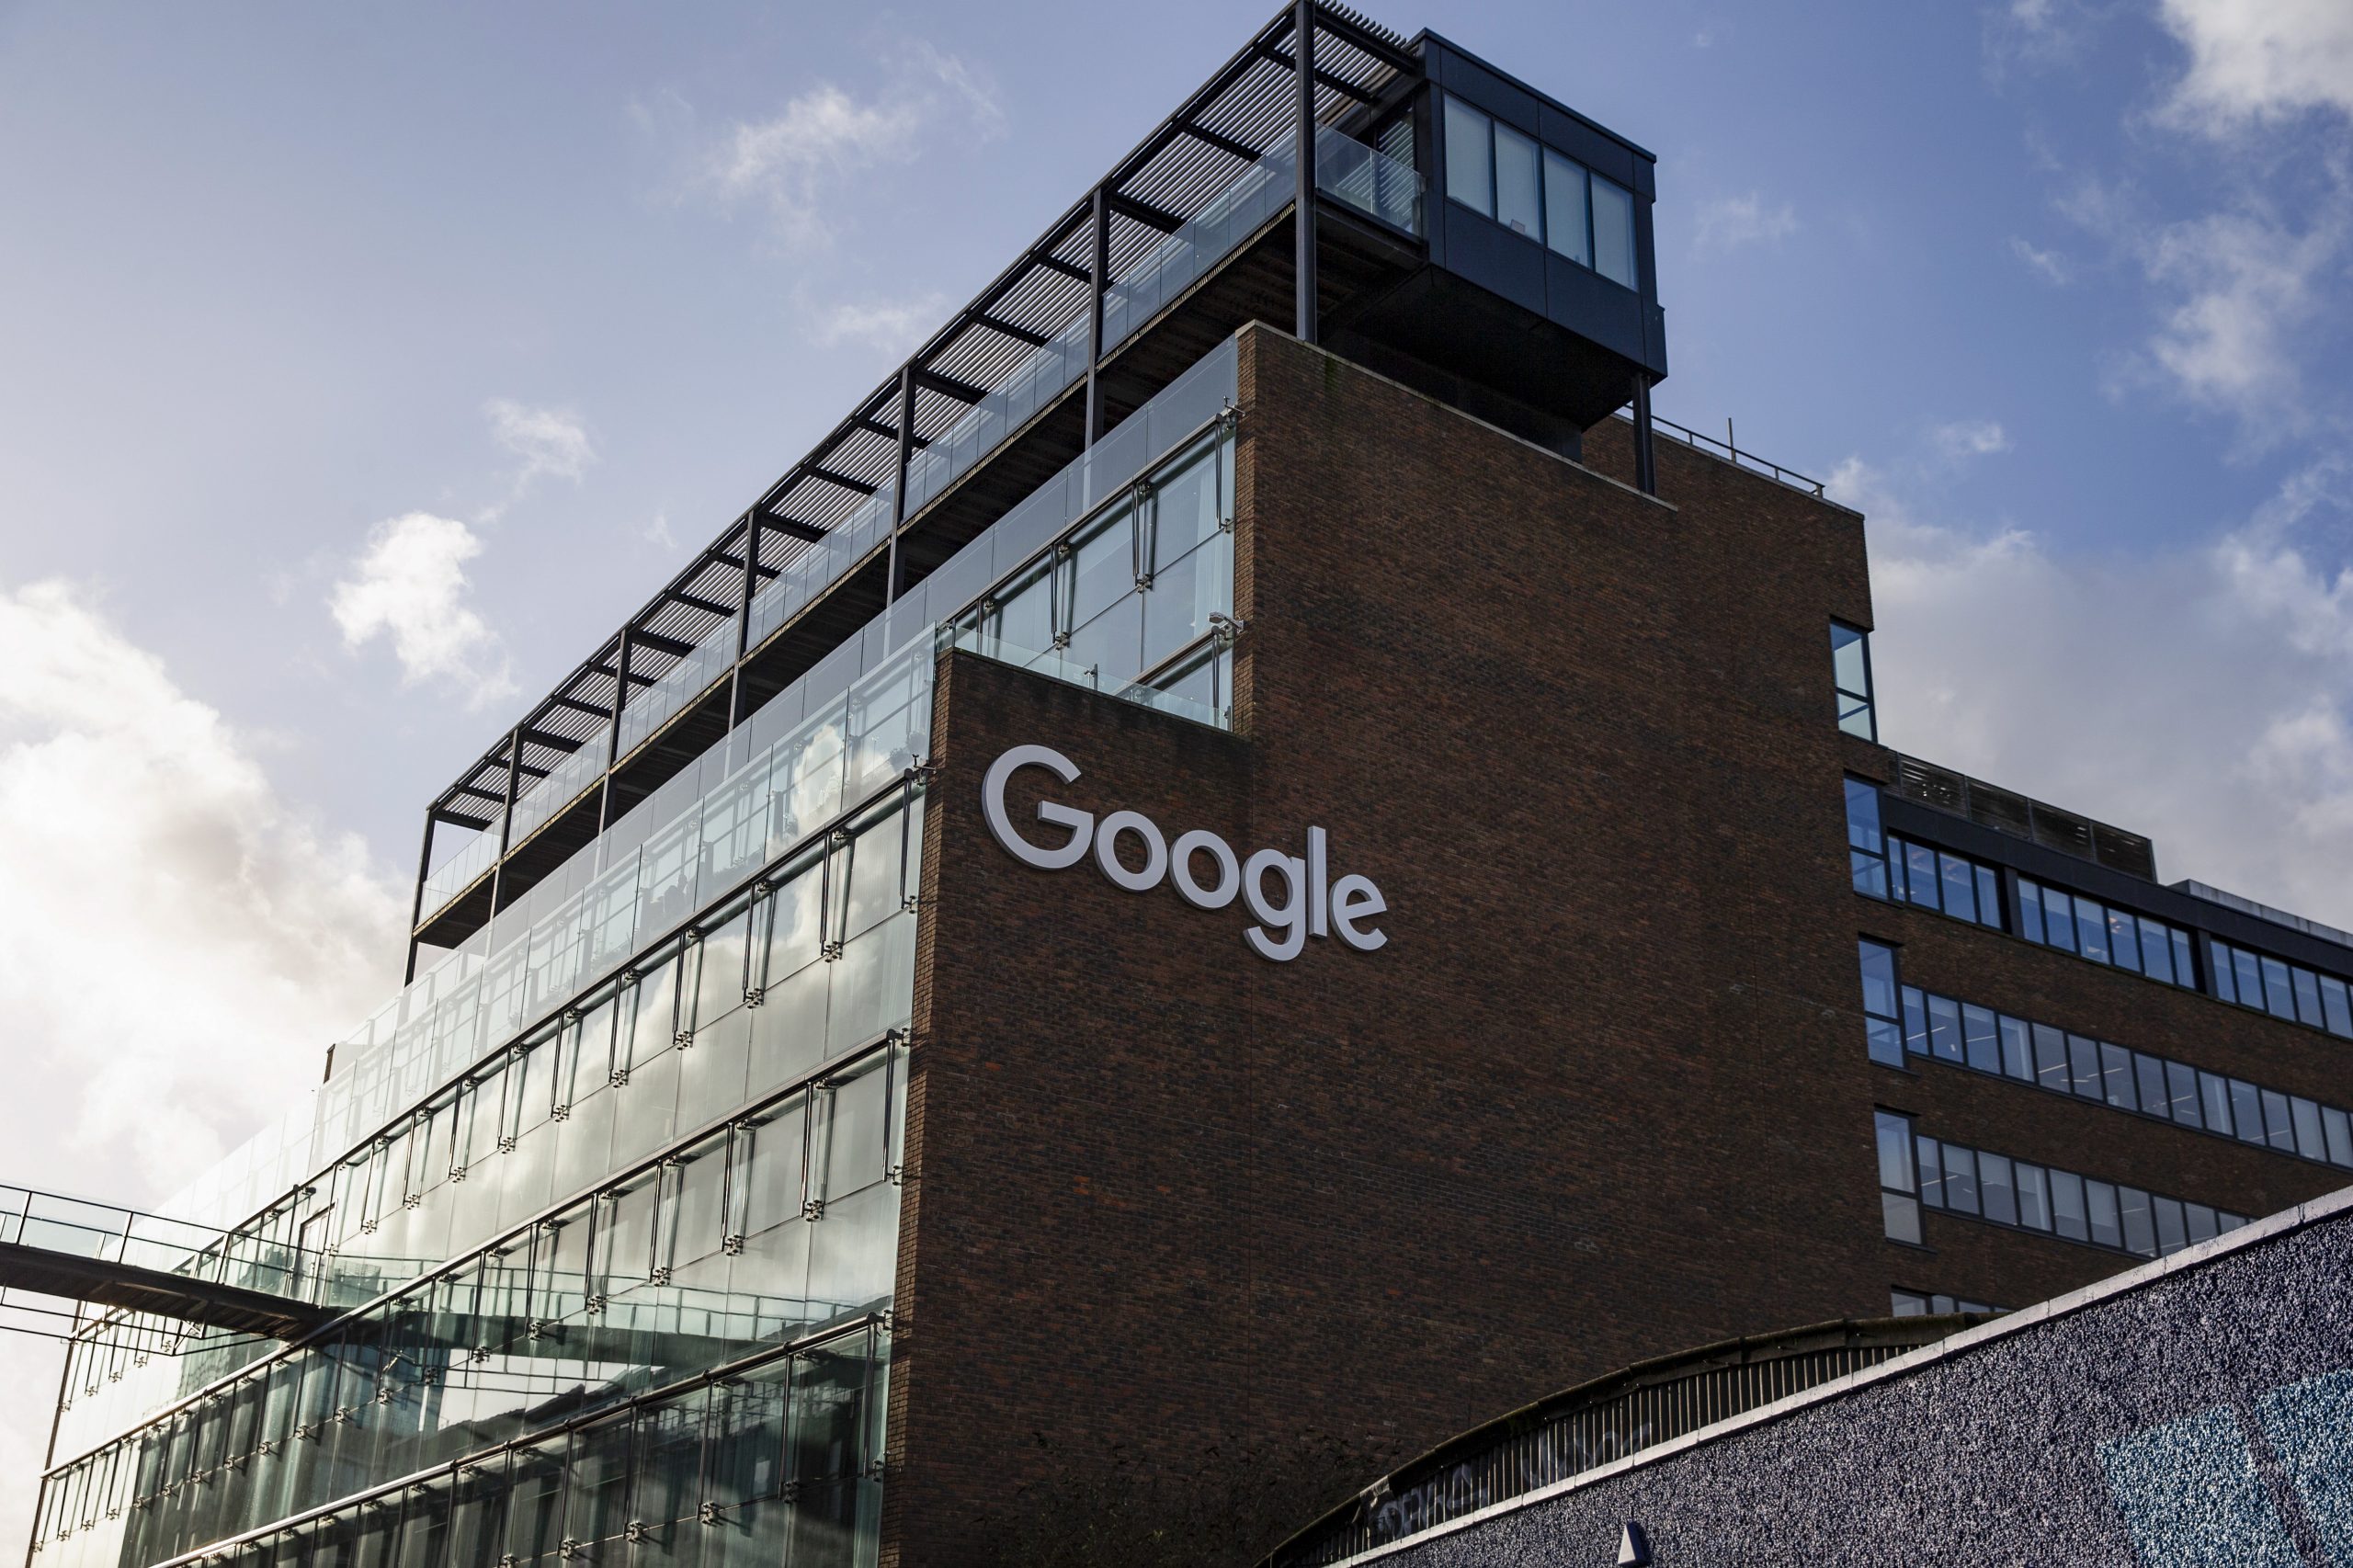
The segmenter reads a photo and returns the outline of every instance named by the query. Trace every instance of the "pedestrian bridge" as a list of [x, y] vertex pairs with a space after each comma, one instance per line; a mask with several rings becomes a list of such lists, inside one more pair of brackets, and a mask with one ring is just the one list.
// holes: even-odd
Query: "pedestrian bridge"
[[283, 1340], [297, 1338], [335, 1315], [336, 1309], [301, 1300], [310, 1272], [300, 1251], [270, 1246], [265, 1256], [245, 1256], [252, 1241], [208, 1227], [97, 1201], [0, 1184], [0, 1293], [25, 1292], [106, 1309], [126, 1310], [221, 1330]]

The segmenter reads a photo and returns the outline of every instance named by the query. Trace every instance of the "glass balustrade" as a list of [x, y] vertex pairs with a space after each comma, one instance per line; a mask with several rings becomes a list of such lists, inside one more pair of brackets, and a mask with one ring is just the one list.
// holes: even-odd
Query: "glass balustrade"
[[[1204, 722], [1225, 722], [1231, 703], [1189, 676], [1138, 682], [1196, 639], [1212, 667], [1209, 616], [1231, 610], [1232, 444], [1222, 416], [1237, 394], [1237, 345], [1229, 338], [753, 716], [433, 967], [336, 1046], [336, 1072], [301, 1105], [269, 1125], [164, 1207], [177, 1215], [230, 1227], [262, 1210], [384, 1122], [623, 957], [680, 923], [835, 812], [870, 799], [927, 754], [930, 670], [942, 640], [1042, 666], [1050, 674]], [[1059, 541], [1077, 531], [1108, 565], [1062, 600], [1067, 625], [949, 624], [994, 592], [1010, 604]]]
[[[1149, 251], [1106, 291], [1105, 346], [1120, 343], [1273, 217], [1295, 194], [1295, 157], [1284, 148], [1245, 168], [1203, 210]], [[1086, 372], [1088, 320], [1082, 311], [1051, 341], [1026, 357], [997, 387], [910, 460], [906, 481], [909, 516], [945, 491]], [[759, 644], [886, 540], [898, 509], [887, 485], [797, 557], [756, 596], [750, 609], [747, 643]], [[1408, 233], [1419, 233], [1424, 181], [1414, 168], [1331, 128], [1321, 128], [1317, 142], [1318, 189]], [[735, 628], [731, 621], [717, 628], [654, 685], [631, 692], [623, 708], [619, 752], [623, 756], [727, 673], [734, 659]], [[603, 767], [603, 731], [517, 801], [508, 843], [518, 843], [593, 783]], [[424, 911], [430, 916], [464, 891], [497, 858], [496, 824], [427, 878]]]

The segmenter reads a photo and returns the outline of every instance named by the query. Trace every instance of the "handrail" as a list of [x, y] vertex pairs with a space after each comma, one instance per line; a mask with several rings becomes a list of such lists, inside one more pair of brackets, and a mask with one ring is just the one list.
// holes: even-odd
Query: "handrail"
[[[1766, 475], [1787, 486], [1826, 500], [1825, 483], [1736, 447], [1732, 419], [1726, 419], [1726, 437], [1720, 440], [1654, 414], [1651, 421], [1654, 428], [1681, 437], [1685, 445], [1721, 456], [1736, 465]], [[1631, 414], [1620, 409], [1615, 416], [1631, 423]]]

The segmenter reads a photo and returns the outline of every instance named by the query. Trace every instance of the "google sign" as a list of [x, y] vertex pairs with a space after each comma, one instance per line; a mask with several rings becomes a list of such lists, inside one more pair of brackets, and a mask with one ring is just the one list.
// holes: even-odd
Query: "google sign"
[[[1023, 837], [1009, 818], [1005, 798], [1008, 780], [1022, 767], [1042, 767], [1066, 785], [1080, 778], [1080, 769], [1061, 753], [1044, 745], [1023, 744], [1006, 751], [989, 767], [983, 782], [983, 809], [989, 830], [998, 844], [1018, 861], [1040, 869], [1063, 870], [1091, 856], [1101, 875], [1126, 892], [1147, 893], [1166, 881], [1184, 903], [1207, 911], [1226, 908], [1239, 897], [1256, 922], [1244, 933], [1259, 955], [1279, 963], [1300, 956], [1309, 937], [1337, 937], [1346, 947], [1370, 952], [1385, 945], [1386, 934], [1368, 923], [1388, 909], [1379, 887], [1360, 874], [1328, 877], [1328, 838], [1323, 828], [1309, 826], [1304, 858], [1267, 847], [1244, 859], [1216, 833], [1196, 828], [1169, 840], [1150, 818], [1133, 810], [1114, 811], [1100, 817], [1047, 799], [1036, 808], [1038, 820], [1069, 834], [1059, 845], [1040, 846]], [[1129, 841], [1143, 863], [1133, 869], [1120, 858], [1121, 841]]]

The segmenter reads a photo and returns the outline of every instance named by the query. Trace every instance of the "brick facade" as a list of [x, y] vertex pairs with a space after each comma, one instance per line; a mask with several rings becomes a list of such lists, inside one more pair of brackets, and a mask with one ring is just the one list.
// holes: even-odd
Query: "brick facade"
[[[1687, 448], [1661, 447], [1659, 499], [1633, 492], [1626, 427], [1605, 421], [1576, 465], [1266, 328], [1242, 337], [1236, 573], [1238, 735], [1227, 735], [960, 653], [946, 659], [938, 698], [905, 1156], [883, 1560], [910, 1565], [969, 1562], [982, 1520], [1004, 1515], [1024, 1484], [1112, 1448], [1180, 1473], [1211, 1447], [1316, 1429], [1406, 1454], [1576, 1380], [1722, 1336], [1885, 1311], [1891, 1283], [2023, 1301], [2116, 1271], [2113, 1255], [1932, 1216], [1933, 1253], [1881, 1240], [1870, 1127], [1874, 1103], [1919, 1110], [1928, 1131], [2259, 1212], [2328, 1185], [2326, 1172], [1947, 1068], [1896, 1074], [1864, 1060], [1852, 938], [1870, 926], [1905, 943], [1913, 979], [2150, 1049], [2222, 1008], [1952, 923], [1860, 902], [1847, 885], [1839, 775], [1861, 755], [1832, 725], [1826, 622], [1870, 622], [1860, 517]], [[1051, 873], [1015, 862], [982, 827], [980, 775], [1006, 747], [1049, 743], [1085, 770], [1055, 798], [1300, 854], [1311, 823], [1329, 830], [1334, 871], [1370, 875], [1388, 898], [1387, 947], [1368, 955], [1326, 939], [1276, 965], [1244, 946], [1245, 914], [1118, 891], [1086, 864]], [[1029, 771], [1014, 797], [1022, 822], [1044, 778]], [[2203, 1158], [2213, 1169], [2174, 1180], [2168, 1163]]]

